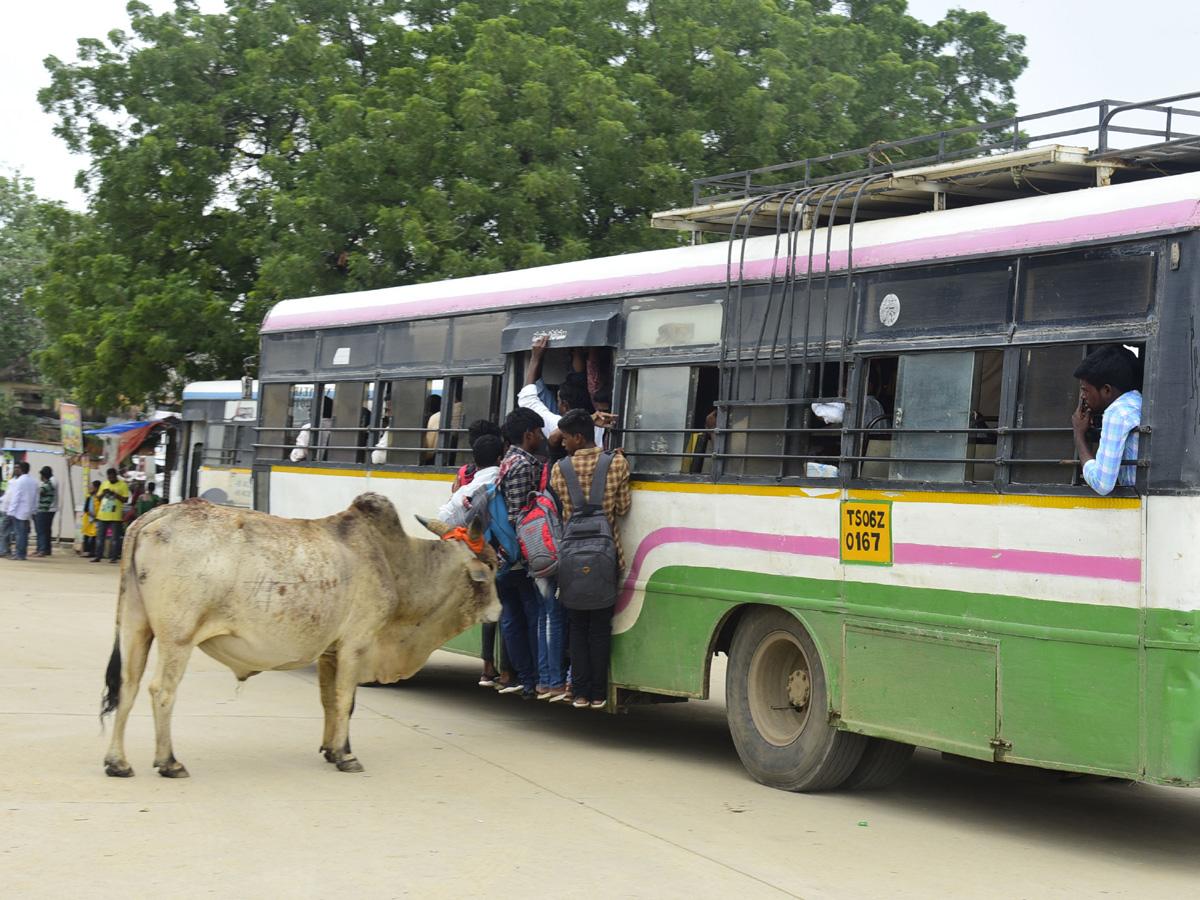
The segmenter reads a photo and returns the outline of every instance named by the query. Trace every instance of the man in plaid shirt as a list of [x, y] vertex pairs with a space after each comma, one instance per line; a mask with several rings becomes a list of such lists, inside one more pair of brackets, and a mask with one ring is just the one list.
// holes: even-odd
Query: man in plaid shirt
[[[506, 575], [497, 582], [497, 590], [502, 606], [500, 624], [511, 663], [517, 674], [517, 680], [509, 685], [498, 681], [501, 693], [521, 693], [522, 699], [533, 699], [537, 693], [537, 634], [538, 596], [534, 583], [518, 559]], [[503, 435], [511, 447], [498, 468], [497, 483], [504, 497], [510, 522], [514, 527], [529, 492], [537, 490], [541, 482], [542, 464], [533, 454], [541, 445], [543, 437], [541, 416], [529, 409], [517, 408], [508, 414], [503, 425]]]
[[[600, 609], [584, 610], [568, 609], [569, 641], [572, 669], [573, 707], [602, 709], [607, 705], [609, 661], [614, 604]], [[602, 450], [595, 442], [593, 421], [584, 410], [572, 410], [560, 420], [559, 427], [585, 499], [589, 498], [594, 475]], [[615, 454], [606, 475], [602, 506], [612, 528], [619, 568], [624, 570], [625, 560], [616, 516], [627, 514], [631, 505], [628, 464], [622, 454]], [[563, 522], [568, 521], [574, 509], [566, 481], [557, 465], [551, 472], [550, 485], [561, 499]]]
[[[1120, 345], [1104, 345], [1086, 357], [1072, 374], [1080, 380], [1081, 404], [1072, 417], [1075, 444], [1079, 459], [1083, 464], [1083, 478], [1098, 494], [1107, 495], [1118, 485], [1135, 485], [1137, 469], [1132, 465], [1122, 465], [1123, 460], [1136, 460], [1138, 455], [1142, 397], [1139, 389], [1141, 385], [1141, 362], [1130, 350]], [[1095, 412], [1103, 412], [1101, 435], [1096, 454], [1092, 454], [1087, 436]]]

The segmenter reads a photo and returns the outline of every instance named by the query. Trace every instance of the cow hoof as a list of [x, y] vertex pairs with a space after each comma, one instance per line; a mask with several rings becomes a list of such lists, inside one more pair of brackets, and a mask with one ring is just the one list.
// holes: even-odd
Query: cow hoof
[[107, 776], [126, 778], [134, 776], [133, 768], [126, 763], [118, 761], [114, 762], [106, 761], [105, 768], [105, 772]]
[[189, 773], [181, 763], [173, 762], [173, 763], [159, 767], [158, 771], [161, 776], [168, 778], [185, 778], [190, 777]]
[[364, 771], [363, 767], [357, 759], [353, 758], [344, 759], [336, 763], [338, 770], [342, 772], [353, 773], [360, 773]]

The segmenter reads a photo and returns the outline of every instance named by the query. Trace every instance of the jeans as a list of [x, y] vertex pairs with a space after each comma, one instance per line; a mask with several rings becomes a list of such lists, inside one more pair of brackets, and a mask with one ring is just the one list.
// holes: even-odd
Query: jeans
[[523, 569], [511, 571], [497, 582], [497, 589], [502, 606], [500, 625], [511, 663], [517, 674], [518, 681], [528, 690], [533, 690], [537, 682], [536, 643], [536, 626], [538, 606], [538, 595], [533, 582]]
[[123, 523], [119, 520], [113, 521], [99, 520], [96, 523], [97, 531], [94, 559], [99, 559], [103, 557], [104, 545], [106, 537], [111, 537], [109, 556], [113, 560], [117, 559], [120, 553], [123, 530]]
[[34, 524], [36, 532], [36, 551], [45, 556], [49, 556], [51, 552], [52, 523], [56, 512], [51, 511], [45, 512], [39, 511], [34, 514]]
[[30, 519], [12, 519], [15, 537], [15, 558], [19, 560], [23, 560], [27, 557], [30, 523]]
[[[494, 667], [496, 640], [498, 623], [482, 623], [482, 635], [481, 660], [485, 662], [492, 662]], [[502, 635], [499, 644], [499, 670], [504, 671], [512, 668], [508, 655], [506, 644]]]
[[12, 551], [15, 538], [15, 520], [5, 514], [0, 520], [0, 556], [8, 556]]
[[551, 578], [538, 578], [533, 580], [538, 593], [537, 631], [536, 635], [538, 683], [547, 688], [559, 689], [565, 686], [566, 676], [566, 655], [567, 615], [557, 596], [557, 581]]
[[575, 694], [590, 701], [607, 701], [608, 689], [608, 673], [614, 605], [592, 610], [569, 610], [571, 663], [572, 667], [572, 688]]

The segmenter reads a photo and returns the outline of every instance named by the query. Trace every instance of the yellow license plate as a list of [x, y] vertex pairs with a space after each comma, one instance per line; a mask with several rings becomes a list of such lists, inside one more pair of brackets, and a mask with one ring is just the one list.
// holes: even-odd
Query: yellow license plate
[[892, 503], [885, 501], [843, 501], [841, 505], [841, 559], [843, 563], [891, 565], [893, 561], [892, 532]]

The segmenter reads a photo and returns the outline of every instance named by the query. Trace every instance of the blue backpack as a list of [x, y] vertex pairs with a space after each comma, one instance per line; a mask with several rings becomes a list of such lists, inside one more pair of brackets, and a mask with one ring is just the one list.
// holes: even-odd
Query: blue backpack
[[507, 508], [503, 494], [498, 485], [493, 483], [486, 486], [487, 503], [474, 506], [470, 512], [467, 525], [478, 518], [483, 527], [485, 537], [497, 550], [500, 556], [500, 567], [495, 575], [497, 579], [503, 577], [520, 558], [520, 545], [515, 531], [509, 521]]

